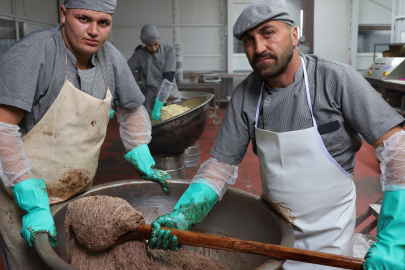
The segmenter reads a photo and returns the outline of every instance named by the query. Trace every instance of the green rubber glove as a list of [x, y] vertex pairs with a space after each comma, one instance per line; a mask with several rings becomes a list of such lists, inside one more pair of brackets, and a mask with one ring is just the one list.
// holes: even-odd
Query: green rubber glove
[[115, 111], [116, 110], [111, 109], [110, 112], [110, 119], [113, 119]]
[[18, 206], [27, 213], [23, 216], [22, 223], [21, 236], [26, 239], [29, 245], [32, 246], [34, 237], [37, 233], [44, 232], [48, 233], [50, 243], [52, 247], [56, 247], [58, 243], [56, 236], [56, 229], [53, 218], [50, 212], [50, 208], [49, 204], [47, 191], [45, 183], [42, 179], [28, 179], [21, 182], [11, 188], [15, 200]]
[[169, 174], [163, 170], [159, 170], [154, 168], [155, 162], [151, 155], [147, 144], [143, 144], [133, 149], [124, 156], [124, 157], [137, 171], [141, 176], [142, 178], [156, 182], [160, 184], [166, 194], [170, 194], [170, 188], [167, 182], [166, 178], [171, 178]]
[[218, 200], [218, 195], [213, 190], [208, 182], [206, 180], [206, 184], [200, 183], [192, 183], [188, 188], [174, 207], [174, 211], [168, 214], [160, 216], [151, 224], [152, 230], [151, 237], [148, 243], [149, 247], [153, 249], [159, 249], [177, 251], [180, 247], [177, 240], [177, 237], [172, 235], [170, 230], [164, 230], [160, 227], [166, 227], [184, 230], [190, 230], [203, 220]]
[[405, 190], [399, 190], [397, 191], [385, 191], [383, 201], [378, 220], [377, 231], [377, 241], [369, 249], [365, 257], [366, 260], [363, 264], [363, 270], [405, 270]]
[[164, 103], [160, 101], [156, 98], [155, 101], [152, 112], [151, 117], [152, 120], [157, 121], [161, 121], [161, 110], [164, 104]]

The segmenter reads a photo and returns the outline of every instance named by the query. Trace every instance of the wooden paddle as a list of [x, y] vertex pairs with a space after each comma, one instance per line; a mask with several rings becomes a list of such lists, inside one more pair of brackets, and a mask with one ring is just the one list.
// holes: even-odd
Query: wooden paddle
[[[213, 235], [192, 232], [162, 227], [162, 229], [167, 229], [171, 231], [173, 235], [177, 236], [179, 244], [231, 251], [262, 255], [280, 259], [291, 260], [321, 265], [338, 267], [342, 268], [362, 270], [363, 259], [320, 252], [312, 251], [290, 247], [243, 240]], [[117, 239], [116, 244], [119, 244], [132, 239], [145, 240], [150, 239], [151, 229], [150, 225], [140, 225], [137, 230], [128, 233]]]

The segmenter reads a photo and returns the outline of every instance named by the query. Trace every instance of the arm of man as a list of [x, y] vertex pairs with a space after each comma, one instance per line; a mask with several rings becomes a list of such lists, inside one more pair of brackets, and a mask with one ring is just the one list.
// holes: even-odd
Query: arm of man
[[161, 121], [161, 110], [164, 104], [168, 99], [171, 95], [176, 94], [178, 99], [178, 93], [173, 93], [173, 83], [176, 67], [176, 60], [174, 48], [171, 46], [165, 46], [165, 63], [163, 71], [163, 79], [159, 86], [158, 91], [157, 97], [156, 97], [151, 116], [151, 119], [155, 121]]
[[143, 48], [138, 49], [139, 45], [135, 50], [133, 54], [130, 58], [127, 63], [132, 74], [135, 71], [140, 69], [141, 68], [140, 63], [141, 63], [140, 58], [140, 53], [138, 51]]
[[120, 127], [120, 132], [121, 138], [125, 147], [128, 152], [124, 157], [135, 169], [139, 173], [142, 178], [157, 182], [161, 185], [165, 193], [170, 193], [170, 189], [166, 179], [171, 177], [165, 172], [154, 168], [155, 163], [150, 153], [148, 146], [151, 140], [151, 125], [148, 113], [142, 104], [145, 99], [140, 90], [122, 54], [119, 54], [120, 63], [119, 64], [120, 68], [117, 72], [116, 79], [116, 84], [114, 102], [117, 106], [118, 120]]
[[0, 105], [0, 167], [1, 171], [0, 176], [4, 183], [8, 187], [14, 186], [20, 182], [32, 178], [31, 165], [23, 149], [23, 144], [21, 139], [21, 135], [18, 131], [19, 129], [18, 125], [22, 118], [24, 113], [22, 109], [16, 107], [5, 105]]
[[[179, 247], [176, 236], [171, 234], [169, 230], [161, 230], [161, 227], [175, 228], [185, 230], [190, 230], [205, 218], [218, 200], [221, 200], [227, 189], [228, 184], [233, 185], [237, 179], [238, 173], [238, 165], [242, 160], [246, 152], [250, 139], [246, 122], [243, 116], [242, 108], [243, 92], [240, 88], [234, 94], [229, 105], [219, 132], [211, 152], [213, 156], [206, 161], [200, 166], [199, 170], [191, 182], [191, 184], [179, 200], [171, 213], [158, 217], [152, 224], [152, 231], [151, 238], [148, 242], [149, 247], [153, 249], [160, 249], [176, 251]], [[221, 151], [221, 149], [233, 149], [230, 151]]]
[[20, 129], [18, 125], [24, 116], [24, 111], [31, 111], [37, 87], [39, 75], [44, 59], [45, 50], [43, 50], [44, 46], [36, 46], [29, 43], [20, 42], [14, 46], [0, 57], [0, 108], [0, 176], [6, 187], [11, 188], [16, 203], [25, 213], [22, 222], [21, 235], [31, 247], [37, 231], [49, 231], [49, 241], [54, 248], [57, 244], [56, 235], [56, 230], [52, 216], [50, 212], [48, 195], [45, 183], [43, 179], [35, 179], [31, 171], [31, 164], [25, 153], [21, 136]]
[[11, 187], [24, 180], [32, 178], [31, 169], [31, 165], [25, 153], [18, 125], [22, 119], [25, 111], [30, 112], [32, 109], [39, 79], [42, 69], [45, 65], [45, 61], [47, 53], [47, 47], [36, 43], [32, 40], [20, 42], [13, 46], [0, 57], [0, 120], [1, 124], [0, 147], [1, 177], [6, 187]]
[[366, 260], [363, 265], [363, 269], [373, 270], [386, 269], [405, 269], [404, 251], [405, 243], [405, 237], [404, 233], [405, 223], [405, 133], [400, 126], [397, 126], [386, 133], [373, 144], [376, 149], [376, 153], [381, 163], [381, 175], [380, 180], [384, 191], [384, 197], [378, 220], [377, 229], [377, 241], [371, 246], [366, 255]]
[[381, 162], [381, 182], [384, 193], [384, 198], [378, 221], [377, 230], [377, 241], [371, 246], [366, 255], [366, 260], [363, 265], [363, 269], [373, 270], [394, 269], [405, 269], [404, 249], [405, 245], [405, 235], [403, 232], [405, 225], [405, 133], [400, 126], [403, 124], [404, 119], [393, 110], [378, 94], [358, 72], [352, 71], [344, 75], [346, 86], [351, 86], [351, 89], [343, 89], [342, 96], [343, 112], [345, 117], [354, 129], [362, 135], [365, 140], [375, 148], [377, 156]]
[[121, 138], [125, 147], [128, 152], [124, 157], [137, 171], [141, 177], [156, 182], [160, 184], [165, 193], [170, 193], [170, 188], [166, 179], [171, 177], [165, 172], [154, 168], [155, 163], [147, 145], [151, 142], [151, 125], [148, 113], [142, 104], [141, 106], [134, 110], [124, 110], [118, 107], [118, 121], [120, 125], [119, 131], [120, 131]]

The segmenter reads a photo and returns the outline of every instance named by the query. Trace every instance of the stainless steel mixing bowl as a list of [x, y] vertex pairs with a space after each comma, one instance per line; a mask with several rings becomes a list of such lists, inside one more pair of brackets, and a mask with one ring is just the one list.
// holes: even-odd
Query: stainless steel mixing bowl
[[201, 92], [195, 92], [179, 91], [182, 101], [176, 104], [189, 107], [190, 110], [177, 116], [152, 125], [152, 140], [148, 146], [152, 155], [171, 156], [180, 155], [189, 147], [196, 143], [202, 135], [206, 127], [209, 116], [209, 103], [214, 96], [212, 94]]
[[[67, 245], [64, 224], [68, 203], [83, 196], [102, 195], [108, 195], [125, 199], [136, 209], [144, 213], [146, 223], [150, 224], [157, 216], [170, 212], [188, 186], [187, 182], [179, 180], [168, 180], [172, 190], [170, 195], [164, 194], [159, 184], [148, 181], [140, 180], [125, 180], [105, 184], [92, 187], [89, 191], [66, 202], [51, 206], [51, 211], [54, 217], [59, 244], [54, 251], [51, 247], [46, 234], [38, 235], [34, 241], [37, 251], [43, 260], [54, 269], [62, 270], [71, 270], [76, 269], [66, 263], [71, 259], [73, 240]], [[216, 204], [205, 220], [196, 227], [195, 231], [253, 241], [277, 244], [292, 247], [294, 242], [294, 235], [291, 224], [283, 218], [268, 204], [256, 196], [246, 192], [230, 187], [222, 200]], [[284, 262], [283, 260], [271, 259], [263, 256], [187, 246], [183, 247], [189, 249], [233, 270], [256, 269], [279, 269]]]

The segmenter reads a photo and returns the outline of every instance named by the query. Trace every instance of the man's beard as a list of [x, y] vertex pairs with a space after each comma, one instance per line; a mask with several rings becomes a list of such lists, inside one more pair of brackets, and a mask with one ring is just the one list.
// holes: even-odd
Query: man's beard
[[[254, 71], [264, 78], [272, 78], [284, 73], [287, 68], [293, 57], [294, 48], [291, 40], [289, 44], [283, 52], [280, 58], [273, 52], [269, 51], [264, 52], [259, 55], [255, 55], [251, 65]], [[263, 58], [271, 58], [275, 60], [275, 62], [272, 66], [266, 63], [256, 62]]]

